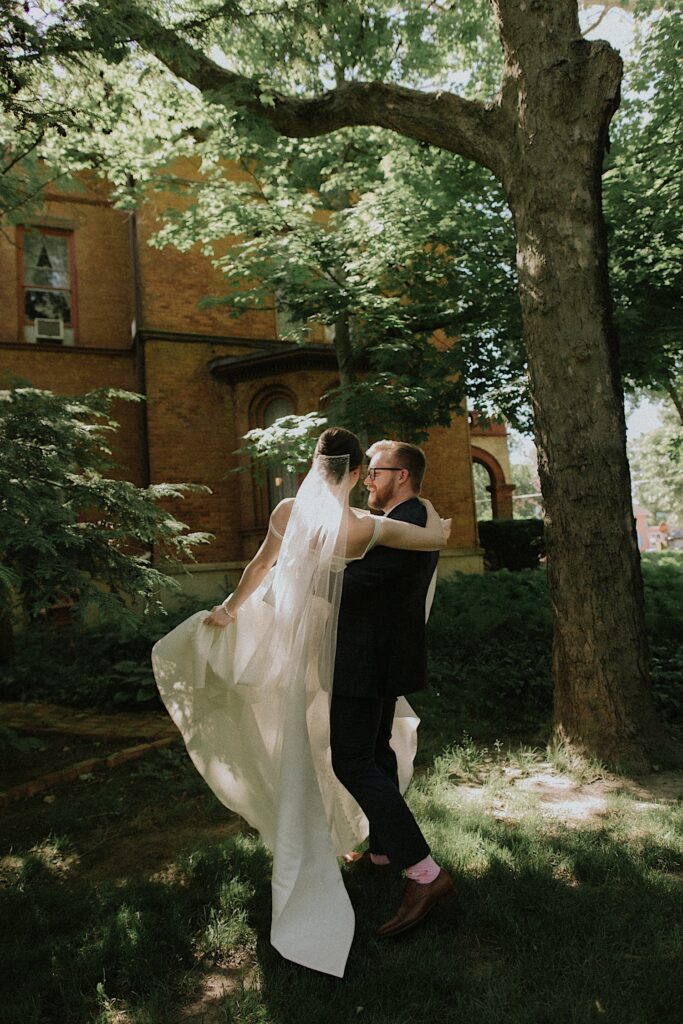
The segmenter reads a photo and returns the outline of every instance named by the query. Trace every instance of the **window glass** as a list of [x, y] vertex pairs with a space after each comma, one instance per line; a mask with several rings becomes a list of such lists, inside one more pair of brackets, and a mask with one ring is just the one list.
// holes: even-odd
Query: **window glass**
[[72, 321], [72, 304], [69, 257], [69, 235], [65, 233], [53, 233], [32, 228], [25, 231], [23, 242], [24, 312], [26, 320], [32, 321], [37, 318], [60, 319], [69, 326]]
[[71, 321], [70, 296], [68, 292], [52, 291], [39, 291], [28, 289], [25, 292], [25, 313], [27, 318], [32, 320], [38, 317], [61, 319], [66, 323]]
[[[268, 474], [268, 486], [269, 508], [271, 512], [283, 498], [295, 496], [297, 487], [297, 473], [286, 469], [281, 463], [270, 467]], [[289, 398], [282, 396], [272, 400], [266, 405], [263, 415], [263, 423], [264, 427], [272, 426], [279, 418], [294, 414], [294, 407], [292, 402]]]
[[68, 243], [66, 236], [46, 235], [33, 231], [25, 234], [24, 255], [25, 285], [40, 285], [55, 288], [69, 288]]

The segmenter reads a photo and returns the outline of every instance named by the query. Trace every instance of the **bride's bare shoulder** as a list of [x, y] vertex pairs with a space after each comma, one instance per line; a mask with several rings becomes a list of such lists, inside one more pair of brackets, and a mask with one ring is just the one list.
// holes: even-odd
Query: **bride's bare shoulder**
[[294, 502], [294, 498], [283, 498], [272, 512], [270, 518], [270, 523], [281, 537], [284, 533], [289, 520]]

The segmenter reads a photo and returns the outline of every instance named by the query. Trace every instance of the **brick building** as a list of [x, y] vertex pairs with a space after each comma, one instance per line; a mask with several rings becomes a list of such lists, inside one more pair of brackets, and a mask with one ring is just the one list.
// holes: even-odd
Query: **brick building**
[[[153, 197], [136, 215], [113, 209], [103, 185], [87, 180], [83, 189], [73, 193], [47, 193], [43, 212], [0, 234], [0, 376], [9, 373], [56, 393], [73, 394], [107, 385], [139, 392], [148, 398], [143, 407], [124, 403], [113, 411], [122, 425], [113, 448], [126, 476], [141, 485], [160, 481], [206, 483], [214, 493], [189, 496], [172, 511], [193, 529], [213, 533], [216, 540], [198, 551], [198, 562], [183, 579], [185, 590], [212, 594], [227, 574], [233, 580], [264, 534], [270, 509], [292, 482], [272, 475], [266, 486], [257, 485], [249, 473], [233, 473], [243, 433], [289, 412], [301, 414], [318, 408], [320, 396], [336, 379], [334, 348], [321, 327], [304, 347], [281, 341], [275, 312], [257, 309], [235, 320], [223, 308], [200, 310], [199, 299], [222, 291], [222, 278], [197, 248], [187, 253], [148, 247], [161, 203], [168, 205], [168, 197]], [[457, 415], [449, 428], [434, 428], [425, 447], [428, 463], [425, 491], [442, 513], [454, 517], [450, 546], [441, 556], [441, 571], [482, 572], [482, 555], [477, 539], [472, 480], [470, 419]], [[499, 504], [508, 501], [509, 477], [496, 452], [480, 455], [487, 430], [477, 426], [476, 454], [501, 481]]]

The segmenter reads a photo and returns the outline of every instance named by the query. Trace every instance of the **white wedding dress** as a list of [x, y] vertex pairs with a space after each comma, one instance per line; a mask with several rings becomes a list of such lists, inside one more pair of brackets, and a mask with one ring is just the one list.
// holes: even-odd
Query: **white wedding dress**
[[[309, 968], [342, 978], [354, 932], [354, 915], [336, 857], [354, 848], [367, 836], [368, 824], [359, 806], [332, 773], [329, 737], [329, 713], [338, 611], [345, 560], [348, 483], [332, 459], [317, 456], [296, 497], [276, 565], [239, 611], [236, 622], [222, 628], [203, 624], [208, 612], [195, 613], [158, 642], [152, 652], [153, 669], [163, 702], [181, 733], [196, 768], [222, 803], [254, 826], [273, 855], [271, 943], [285, 958]], [[418, 721], [405, 699], [398, 700], [392, 743], [397, 755], [402, 790], [411, 779]]]

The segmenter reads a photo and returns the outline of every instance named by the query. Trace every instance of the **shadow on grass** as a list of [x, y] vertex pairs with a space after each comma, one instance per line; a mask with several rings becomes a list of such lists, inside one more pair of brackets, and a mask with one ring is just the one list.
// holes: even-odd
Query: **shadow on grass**
[[15, 885], [1, 894], [3, 928], [0, 1019], [8, 1024], [106, 1024], [117, 1021], [171, 1024], [211, 964], [258, 962], [258, 984], [216, 1002], [212, 1019], [252, 1024], [348, 1024], [353, 1021], [387, 1024], [449, 1022], [525, 1024], [605, 1022], [616, 1024], [677, 1024], [683, 1016], [683, 976], [680, 970], [683, 884], [673, 872], [683, 866], [673, 844], [653, 840], [629, 842], [607, 831], [543, 830], [537, 822], [507, 824], [482, 814], [449, 812], [438, 797], [424, 794], [422, 807], [435, 853], [454, 874], [459, 894], [413, 934], [392, 942], [375, 939], [374, 930], [392, 913], [402, 894], [400, 878], [347, 871], [346, 881], [357, 916], [356, 938], [343, 982], [311, 972], [282, 960], [270, 945], [269, 859], [261, 844], [244, 835], [181, 857], [166, 881], [133, 881], [117, 887], [85, 886], [67, 881], [40, 858], [26, 860]]
[[216, 956], [227, 939], [231, 949], [251, 936], [242, 925], [241, 905], [248, 902], [258, 930], [269, 927], [269, 858], [264, 848], [248, 836], [237, 836], [234, 840], [193, 852], [179, 860], [167, 881], [137, 879], [119, 886], [84, 885], [63, 878], [37, 857], [26, 857], [14, 886], [0, 893], [0, 914], [4, 923], [0, 947], [3, 969], [0, 975], [0, 1021], [21, 1024], [64, 1024], [109, 1019], [107, 1008], [129, 1008], [131, 1019], [170, 1022], [184, 991], [194, 984], [192, 977], [209, 935], [212, 955]]
[[[261, 998], [268, 1011], [267, 1020], [283, 1024], [302, 1024], [313, 1019], [341, 1023], [359, 1019], [377, 1024], [442, 1021], [478, 1024], [610, 1021], [619, 1024], [679, 1022], [683, 1012], [683, 978], [680, 973], [682, 888], [679, 880], [658, 874], [652, 864], [672, 861], [670, 848], [649, 846], [646, 856], [638, 855], [606, 833], [566, 832], [553, 836], [534, 835], [531, 830], [490, 821], [458, 836], [459, 826], [450, 819], [450, 841], [440, 843], [443, 821], [431, 829], [435, 852], [454, 873], [458, 898], [435, 911], [421, 929], [392, 943], [376, 939], [373, 931], [389, 914], [400, 897], [399, 881], [375, 887], [371, 880], [353, 878], [348, 887], [357, 912], [357, 932], [344, 983], [283, 964], [262, 941], [260, 952], [264, 981]], [[478, 876], [458, 861], [470, 850], [478, 850], [483, 869]]]

